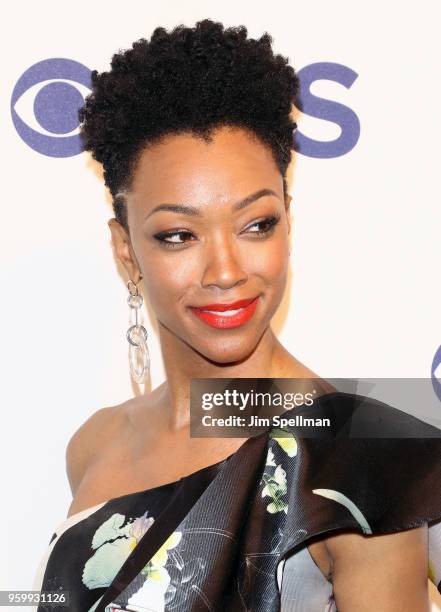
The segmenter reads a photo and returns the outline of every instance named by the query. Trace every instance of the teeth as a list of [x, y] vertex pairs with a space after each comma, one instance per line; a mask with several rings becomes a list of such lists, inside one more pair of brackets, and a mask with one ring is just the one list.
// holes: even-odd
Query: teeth
[[240, 311], [244, 310], [244, 308], [238, 308], [240, 309], [229, 310], [220, 312], [216, 311], [207, 310], [203, 310], [203, 312], [207, 312], [218, 315], [225, 316], [231, 316], [238, 313]]

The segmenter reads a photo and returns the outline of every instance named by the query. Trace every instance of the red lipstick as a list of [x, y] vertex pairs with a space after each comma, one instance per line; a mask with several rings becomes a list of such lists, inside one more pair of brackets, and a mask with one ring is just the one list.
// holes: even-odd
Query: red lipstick
[[256, 309], [259, 296], [253, 298], [240, 300], [228, 304], [222, 303], [210, 304], [199, 307], [190, 307], [194, 314], [211, 326], [220, 329], [228, 329], [238, 327], [244, 324], [251, 319]]

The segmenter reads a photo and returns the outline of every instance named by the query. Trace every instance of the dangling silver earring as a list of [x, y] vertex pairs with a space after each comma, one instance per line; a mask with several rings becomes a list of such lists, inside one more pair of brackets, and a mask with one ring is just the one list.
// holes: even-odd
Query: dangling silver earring
[[[129, 362], [131, 375], [134, 381], [139, 384], [143, 384], [149, 375], [150, 361], [147, 341], [148, 333], [144, 326], [138, 322], [138, 313], [143, 303], [143, 299], [141, 294], [139, 294], [137, 285], [131, 280], [128, 280], [127, 286], [130, 294], [127, 301], [130, 308], [130, 315], [131, 325], [127, 331], [126, 337], [129, 343]], [[133, 312], [135, 321], [133, 324]]]

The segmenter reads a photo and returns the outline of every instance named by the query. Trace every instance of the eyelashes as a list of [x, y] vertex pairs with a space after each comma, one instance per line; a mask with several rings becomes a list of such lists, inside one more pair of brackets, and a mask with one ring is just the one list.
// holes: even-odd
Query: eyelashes
[[263, 225], [264, 229], [259, 230], [256, 232], [251, 232], [252, 234], [256, 234], [260, 235], [269, 233], [273, 230], [280, 220], [280, 215], [272, 215], [260, 221], [255, 222], [249, 227], [253, 227], [257, 225]]
[[[192, 236], [193, 234], [187, 230], [176, 230], [178, 231], [161, 232], [153, 236], [160, 244], [162, 246], [169, 249], [173, 249], [178, 248], [186, 242], [190, 242], [192, 240], [178, 241], [172, 240], [170, 239], [179, 236]], [[248, 229], [257, 226], [261, 226], [260, 230], [248, 232], [251, 234], [255, 234], [261, 237], [266, 237], [272, 234], [276, 226], [280, 220], [280, 215], [272, 215], [250, 225]]]
[[174, 248], [178, 247], [188, 241], [179, 242], [170, 240], [169, 239], [173, 237], [179, 236], [192, 235], [188, 230], [180, 230], [173, 232], [162, 232], [158, 234], [154, 235], [154, 238], [160, 242], [161, 246], [168, 248]]

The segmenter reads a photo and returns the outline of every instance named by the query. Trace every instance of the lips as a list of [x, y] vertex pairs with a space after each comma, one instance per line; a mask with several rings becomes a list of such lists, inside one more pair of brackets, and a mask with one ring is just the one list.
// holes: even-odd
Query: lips
[[257, 306], [259, 296], [253, 298], [240, 300], [228, 304], [222, 303], [209, 304], [199, 307], [190, 307], [194, 314], [203, 321], [213, 327], [220, 329], [232, 328], [241, 326], [251, 319]]

